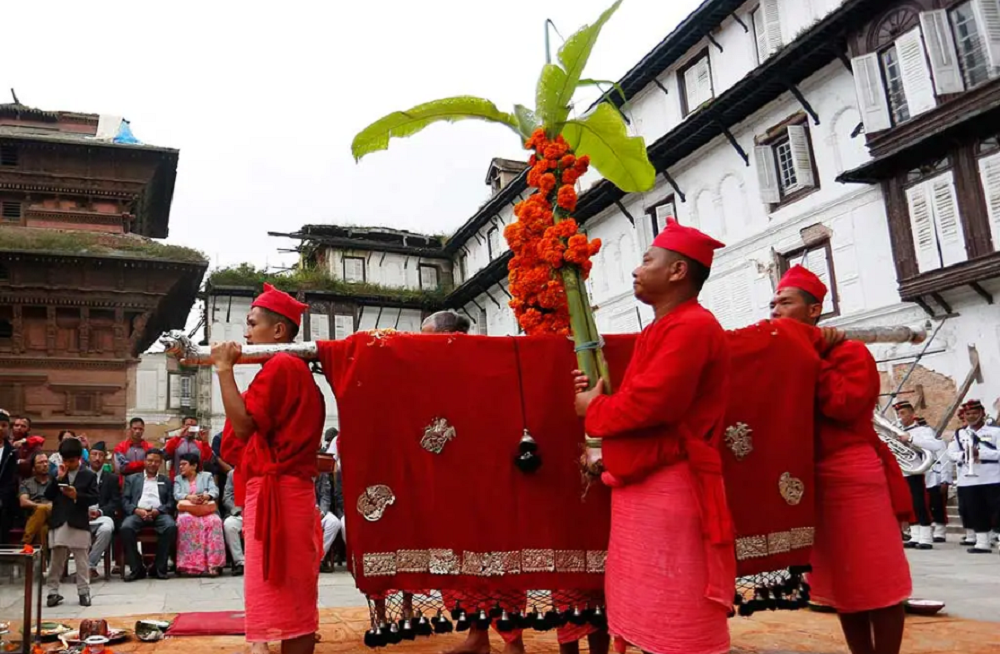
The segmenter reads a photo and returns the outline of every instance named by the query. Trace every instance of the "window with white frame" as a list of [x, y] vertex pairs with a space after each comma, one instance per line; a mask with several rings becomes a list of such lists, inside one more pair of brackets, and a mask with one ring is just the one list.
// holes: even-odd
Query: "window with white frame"
[[337, 340], [341, 340], [349, 336], [354, 333], [354, 317], [351, 315], [334, 315], [334, 338]]
[[464, 252], [459, 255], [458, 259], [459, 281], [456, 283], [463, 283], [468, 280], [468, 256]]
[[498, 227], [494, 226], [488, 230], [487, 235], [488, 256], [490, 261], [497, 257], [501, 253], [500, 246], [500, 233]]
[[1000, 251], [1000, 137], [992, 137], [981, 142], [978, 147], [980, 180], [985, 200], [990, 227], [993, 247], [995, 251]]
[[822, 241], [780, 256], [779, 260], [782, 274], [795, 265], [801, 265], [815, 274], [827, 288], [828, 292], [823, 304], [821, 320], [839, 315], [839, 295], [834, 272], [831, 242], [827, 239]]
[[781, 25], [778, 6], [778, 0], [762, 0], [759, 6], [751, 12], [751, 19], [755, 41], [755, 50], [758, 64], [762, 64], [782, 47]]
[[419, 264], [419, 274], [420, 288], [423, 290], [437, 290], [439, 286], [439, 272], [436, 266], [428, 264]]
[[945, 159], [935, 163], [910, 172], [907, 179], [912, 184], [906, 189], [905, 194], [918, 272], [925, 273], [953, 265], [968, 260], [964, 230], [959, 209], [953, 173], [949, 168], [949, 161]]
[[649, 217], [652, 233], [654, 238], [665, 229], [667, 218], [674, 218], [676, 221], [676, 213], [674, 196], [671, 195], [664, 199], [647, 208], [646, 212]]
[[[991, 70], [1000, 67], [1000, 3], [992, 0], [992, 4], [975, 1], [966, 2], [956, 6], [947, 12], [947, 20], [944, 11], [926, 12], [927, 16], [936, 16], [932, 20], [941, 32], [945, 32], [950, 22], [951, 42], [941, 38], [941, 48], [945, 53], [945, 57], [957, 54], [957, 62], [961, 72], [961, 78], [955, 79], [952, 92], [958, 92], [966, 88], [972, 88], [987, 81], [991, 75]], [[988, 45], [986, 25], [992, 25], [992, 44]], [[935, 65], [935, 76], [939, 75], [939, 68]], [[988, 12], [991, 5], [993, 10], [992, 15]]]
[[194, 405], [194, 377], [191, 375], [176, 373], [171, 373], [168, 378], [168, 388], [169, 402], [168, 409], [174, 410], [185, 409], [191, 409]]
[[706, 48], [702, 53], [696, 56], [678, 71], [679, 84], [681, 91], [682, 114], [686, 116], [714, 98], [714, 90], [709, 52]]
[[936, 107], [937, 101], [920, 27], [915, 27], [899, 37], [893, 42], [879, 51], [854, 58], [852, 63], [859, 106], [866, 133], [871, 134], [905, 122]]
[[353, 257], [345, 256], [343, 259], [343, 279], [348, 282], [355, 282], [362, 283], [366, 281], [366, 260], [362, 257]]
[[778, 205], [796, 200], [807, 192], [818, 187], [818, 180], [808, 126], [803, 116], [784, 127], [774, 128], [765, 138], [760, 140], [754, 150], [761, 199], [765, 204]]
[[854, 59], [853, 65], [859, 104], [867, 133], [873, 133], [900, 124], [937, 106], [937, 96], [959, 93], [983, 84], [1000, 73], [1000, 0], [969, 0], [954, 4], [950, 8], [920, 12], [918, 26], [906, 32], [879, 50]]

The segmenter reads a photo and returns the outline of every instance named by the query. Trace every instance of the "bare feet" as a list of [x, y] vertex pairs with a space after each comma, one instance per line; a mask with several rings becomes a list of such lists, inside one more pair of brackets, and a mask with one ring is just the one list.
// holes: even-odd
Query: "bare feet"
[[249, 644], [249, 654], [269, 654], [269, 650], [268, 643], [264, 642], [255, 642]]
[[[451, 649], [444, 651], [443, 654], [489, 654], [491, 650], [488, 630], [480, 630], [475, 628], [471, 628], [465, 641], [459, 645]], [[523, 654], [523, 643], [521, 650]]]
[[506, 644], [502, 654], [526, 654], [522, 636], [518, 636], [516, 639]]

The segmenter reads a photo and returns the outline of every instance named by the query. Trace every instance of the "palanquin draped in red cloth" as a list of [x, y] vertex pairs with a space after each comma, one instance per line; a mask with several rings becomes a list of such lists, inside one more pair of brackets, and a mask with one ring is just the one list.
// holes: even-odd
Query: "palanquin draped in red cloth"
[[[585, 495], [579, 464], [583, 439], [582, 423], [574, 416], [571, 372], [576, 366], [571, 340], [555, 337], [491, 337], [373, 332], [319, 343], [320, 361], [338, 400], [345, 514], [349, 525], [349, 562], [360, 591], [376, 597], [393, 590], [447, 589], [500, 598], [505, 593], [546, 590], [600, 591], [610, 525], [610, 490], [596, 481]], [[813, 344], [817, 331], [809, 327], [767, 322], [729, 333], [734, 368], [724, 453], [727, 491], [737, 530], [738, 575], [754, 575], [808, 564], [813, 531], [813, 404], [819, 360]], [[607, 336], [605, 350], [614, 377], [621, 377], [630, 357], [635, 336]], [[524, 473], [513, 464], [525, 428], [537, 442], [542, 465], [535, 473]]]

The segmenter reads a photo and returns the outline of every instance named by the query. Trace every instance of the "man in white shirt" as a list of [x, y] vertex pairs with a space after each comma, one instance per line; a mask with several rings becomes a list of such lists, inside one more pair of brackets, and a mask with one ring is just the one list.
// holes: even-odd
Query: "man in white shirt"
[[146, 454], [144, 474], [134, 474], [126, 477], [122, 502], [125, 516], [120, 529], [122, 544], [131, 570], [125, 581], [133, 581], [146, 577], [147, 573], [137, 546], [137, 534], [145, 526], [152, 526], [158, 535], [155, 563], [148, 573], [156, 579], [166, 579], [168, 558], [176, 540], [177, 528], [173, 518], [174, 504], [172, 485], [167, 477], [158, 474], [163, 462], [163, 453], [157, 449], [150, 449]]
[[227, 474], [223, 496], [223, 506], [227, 513], [223, 526], [224, 537], [232, 558], [232, 568], [234, 577], [244, 575], [245, 558], [242, 539], [243, 524], [242, 507], [236, 506], [233, 481], [234, 469], [230, 468]]
[[[915, 537], [911, 533], [911, 540], [904, 546], [927, 550], [933, 548], [933, 530], [926, 489], [926, 474], [906, 475], [906, 480], [910, 488], [913, 505], [918, 524], [912, 531], [916, 532]], [[910, 402], [903, 400], [893, 405], [895, 412], [905, 433], [899, 438], [902, 442], [915, 445], [936, 455], [945, 449], [945, 444], [936, 438], [934, 430], [929, 427], [920, 425]]]
[[964, 416], [967, 426], [956, 431], [956, 437], [948, 446], [948, 456], [959, 465], [957, 480], [959, 500], [962, 505], [967, 521], [966, 527], [975, 531], [975, 544], [966, 551], [973, 553], [991, 553], [990, 532], [995, 518], [1000, 511], [1000, 443], [1000, 428], [986, 424], [984, 408], [979, 400], [970, 400], [964, 406]]

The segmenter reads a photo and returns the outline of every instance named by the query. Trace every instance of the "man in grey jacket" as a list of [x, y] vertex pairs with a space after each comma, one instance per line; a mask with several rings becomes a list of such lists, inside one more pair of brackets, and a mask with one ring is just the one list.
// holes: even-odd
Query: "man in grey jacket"
[[224, 521], [223, 526], [224, 536], [232, 558], [234, 576], [243, 576], [245, 560], [242, 539], [243, 523], [242, 508], [235, 505], [232, 467], [227, 474], [222, 503], [227, 516]]

